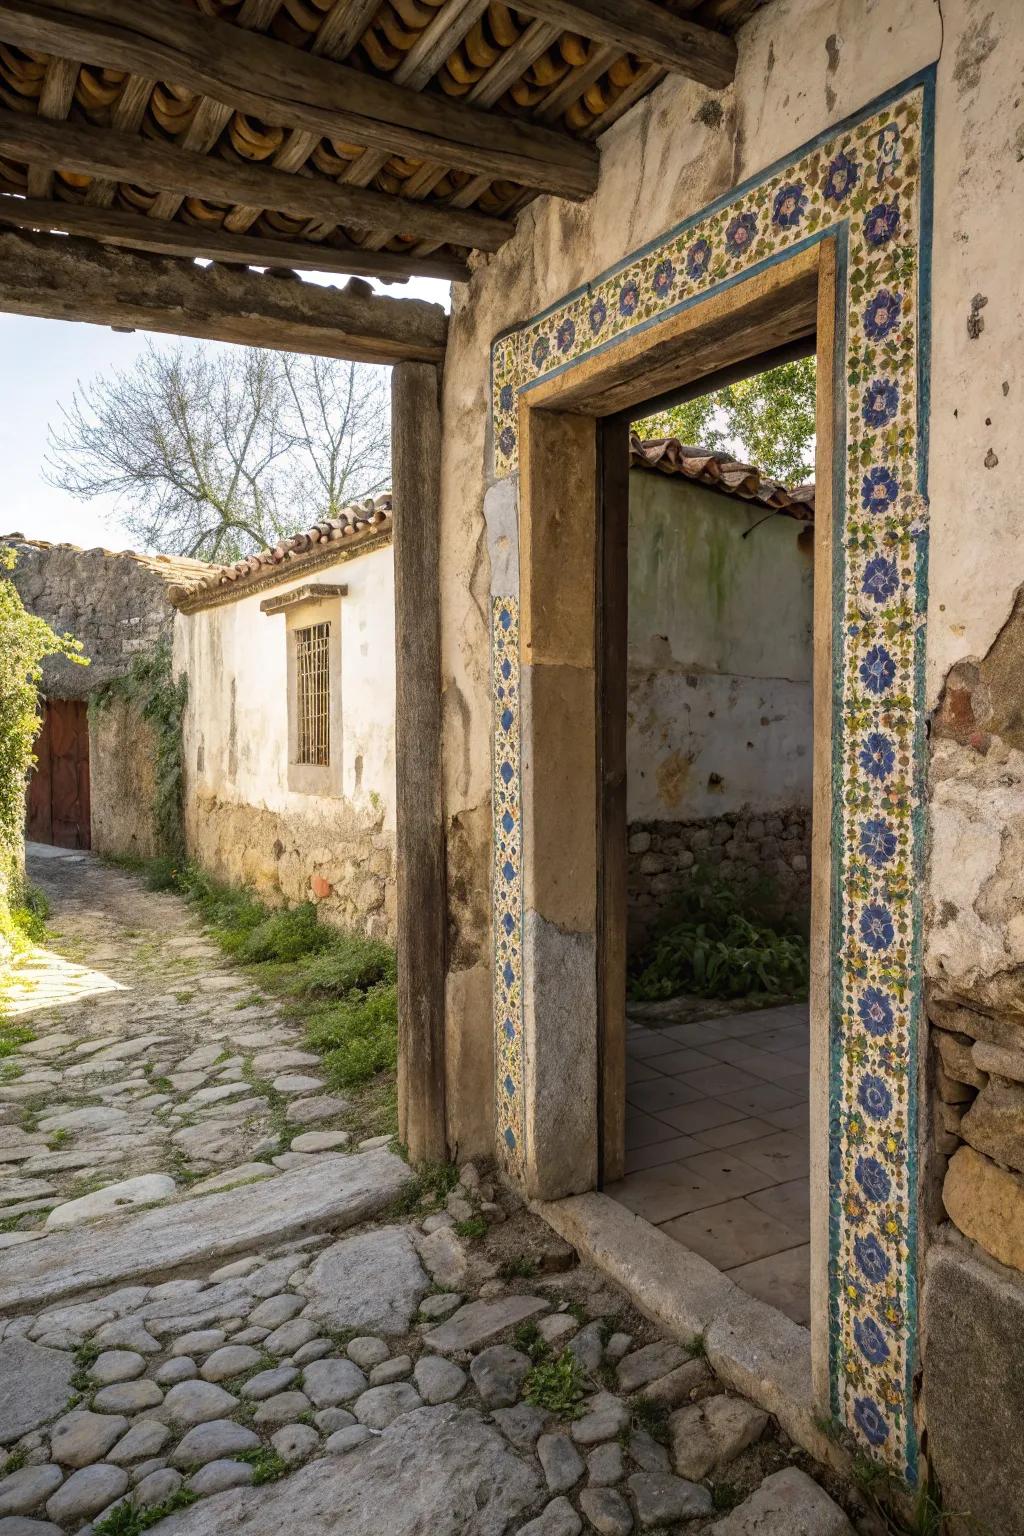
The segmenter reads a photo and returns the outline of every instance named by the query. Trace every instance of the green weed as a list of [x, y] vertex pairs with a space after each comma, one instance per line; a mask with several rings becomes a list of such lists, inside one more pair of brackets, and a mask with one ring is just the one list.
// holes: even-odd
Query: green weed
[[585, 1384], [582, 1371], [576, 1357], [566, 1349], [555, 1361], [544, 1361], [535, 1365], [526, 1377], [524, 1391], [525, 1400], [565, 1420], [577, 1419], [581, 1414], [580, 1404], [585, 1394]]
[[542, 1336], [536, 1323], [531, 1320], [527, 1320], [517, 1326], [513, 1333], [513, 1341], [517, 1349], [526, 1354], [535, 1365], [549, 1359], [551, 1353], [550, 1347]]
[[70, 1129], [64, 1127], [52, 1131], [47, 1138], [47, 1146], [50, 1151], [56, 1151], [67, 1146], [73, 1138], [73, 1134]]
[[107, 1516], [92, 1526], [93, 1536], [138, 1536], [174, 1512], [187, 1507], [196, 1501], [199, 1495], [181, 1486], [162, 1504], [140, 1507], [131, 1495], [121, 1503]]
[[488, 1230], [488, 1226], [484, 1217], [480, 1215], [475, 1215], [465, 1220], [456, 1222], [453, 1229], [458, 1236], [476, 1240], [485, 1236]]
[[629, 1404], [631, 1419], [631, 1428], [636, 1431], [643, 1431], [660, 1444], [667, 1445], [669, 1439], [668, 1424], [670, 1409], [643, 1398], [635, 1398]]
[[347, 1087], [364, 1082], [383, 1072], [394, 1072], [397, 1066], [397, 992], [394, 984], [381, 982], [365, 993], [352, 992], [348, 997], [319, 1007], [308, 1016], [307, 1039], [312, 1048], [324, 1054], [324, 1065], [333, 1086]]
[[77, 1347], [73, 1353], [74, 1369], [70, 1384], [75, 1392], [85, 1394], [91, 1392], [95, 1386], [90, 1370], [101, 1352], [99, 1345], [87, 1340]]
[[236, 1459], [246, 1462], [254, 1467], [253, 1485], [258, 1485], [279, 1479], [289, 1471], [289, 1465], [278, 1453], [263, 1446], [237, 1454]]
[[0, 1059], [14, 1054], [23, 1046], [36, 1038], [35, 1031], [27, 1026], [0, 1023]]
[[517, 1278], [530, 1279], [537, 1275], [539, 1267], [536, 1261], [527, 1256], [523, 1255], [506, 1261], [500, 1265], [498, 1272], [499, 1277], [506, 1282]]
[[809, 952], [806, 938], [789, 922], [772, 917], [769, 905], [753, 892], [743, 891], [703, 870], [695, 870], [659, 922], [650, 941], [640, 952], [631, 966], [630, 995], [637, 1000], [656, 1002], [683, 994], [728, 999], [753, 997], [766, 1001], [806, 997], [809, 983]]
[[354, 990], [365, 991], [381, 983], [395, 983], [397, 976], [395, 951], [388, 944], [351, 933], [339, 933], [319, 952], [303, 957], [296, 974], [293, 990], [302, 997], [337, 997], [346, 995]]

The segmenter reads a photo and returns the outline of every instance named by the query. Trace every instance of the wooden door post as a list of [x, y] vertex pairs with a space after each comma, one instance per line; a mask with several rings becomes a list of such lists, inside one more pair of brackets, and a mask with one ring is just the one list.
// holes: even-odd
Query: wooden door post
[[439, 548], [441, 430], [438, 371], [431, 363], [401, 362], [392, 371], [392, 458], [396, 647], [396, 824], [399, 1042], [398, 1091], [400, 1134], [413, 1161], [443, 1161], [447, 1155], [445, 1101], [444, 1016], [446, 957], [446, 864], [442, 791]]

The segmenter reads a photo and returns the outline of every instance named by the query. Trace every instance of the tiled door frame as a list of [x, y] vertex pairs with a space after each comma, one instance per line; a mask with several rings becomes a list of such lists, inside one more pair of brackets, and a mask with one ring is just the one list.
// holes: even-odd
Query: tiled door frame
[[622, 1012], [601, 995], [605, 953], [620, 964], [603, 910], [612, 880], [602, 885], [602, 825], [608, 797], [598, 778], [616, 777], [598, 739], [601, 538], [605, 535], [600, 419], [816, 329], [820, 369], [815, 619], [815, 828], [812, 960], [812, 1338], [818, 1398], [869, 1452], [916, 1481], [917, 1115], [924, 753], [923, 656], [926, 606], [929, 265], [933, 72], [927, 71], [828, 131], [493, 346], [494, 467], [500, 476], [519, 469], [518, 580], [492, 589], [496, 1099], [499, 1155], [532, 1195], [551, 1198], [595, 1187], [602, 1137], [606, 1167], [617, 1167], [622, 1123], [598, 1114], [622, 1088]]

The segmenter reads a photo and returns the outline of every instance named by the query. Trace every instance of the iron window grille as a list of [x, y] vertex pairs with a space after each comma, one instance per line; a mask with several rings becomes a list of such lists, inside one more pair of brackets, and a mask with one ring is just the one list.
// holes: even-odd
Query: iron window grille
[[296, 658], [297, 764], [329, 767], [330, 759], [330, 665], [329, 661], [330, 623], [325, 622], [295, 630]]

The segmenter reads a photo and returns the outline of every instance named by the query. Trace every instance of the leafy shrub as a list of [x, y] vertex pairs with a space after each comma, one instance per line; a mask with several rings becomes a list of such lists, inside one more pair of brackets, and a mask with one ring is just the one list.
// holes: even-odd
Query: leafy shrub
[[305, 902], [296, 906], [271, 913], [250, 929], [240, 942], [235, 952], [241, 961], [250, 963], [295, 961], [301, 957], [322, 950], [330, 943], [330, 931], [319, 922], [315, 906], [312, 902]]
[[364, 1082], [379, 1073], [396, 1070], [398, 1033], [396, 985], [392, 983], [380, 983], [364, 993], [354, 992], [347, 997], [319, 1008], [312, 1013], [307, 1022], [307, 1037], [311, 1047], [324, 1054], [324, 1065], [334, 1085], [342, 1087]]
[[630, 994], [635, 1000], [658, 1001], [684, 994], [725, 999], [762, 997], [766, 1000], [806, 996], [809, 980], [809, 954], [806, 938], [787, 921], [772, 920], [750, 895], [745, 895], [729, 884], [699, 871], [681, 889], [677, 899], [661, 918], [652, 938], [631, 966]]
[[294, 982], [294, 991], [301, 996], [343, 996], [353, 990], [365, 991], [381, 982], [396, 982], [396, 959], [394, 950], [386, 943], [350, 933], [332, 933], [328, 944], [304, 960]]

